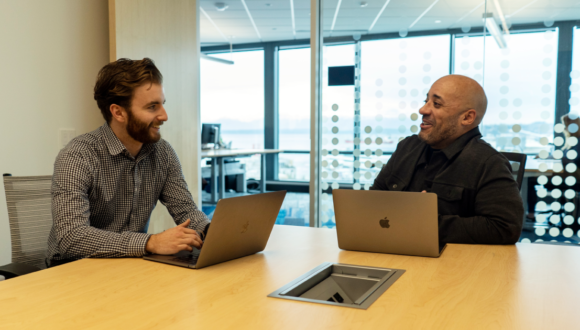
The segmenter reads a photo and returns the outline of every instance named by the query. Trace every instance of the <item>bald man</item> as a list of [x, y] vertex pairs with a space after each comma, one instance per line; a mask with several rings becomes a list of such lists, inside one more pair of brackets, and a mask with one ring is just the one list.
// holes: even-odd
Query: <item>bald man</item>
[[478, 126], [483, 118], [487, 107], [487, 100], [484, 90], [476, 81], [462, 75], [450, 75], [437, 80], [430, 89], [424, 105], [419, 111], [422, 116], [421, 130], [419, 134], [408, 137], [399, 143], [395, 152], [376, 178], [371, 190], [427, 192], [437, 193], [438, 199], [439, 225], [440, 244], [453, 243], [482, 244], [511, 244], [516, 243], [521, 233], [524, 209], [517, 185], [511, 173], [511, 167], [507, 159], [482, 139]]

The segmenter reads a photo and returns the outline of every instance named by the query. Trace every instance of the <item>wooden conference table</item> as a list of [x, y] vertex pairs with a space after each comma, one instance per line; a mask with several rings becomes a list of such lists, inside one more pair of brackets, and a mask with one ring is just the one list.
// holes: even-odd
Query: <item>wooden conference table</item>
[[[265, 252], [198, 270], [194, 270], [132, 258], [126, 259], [87, 259], [0, 282], [0, 329], [354, 329], [575, 329], [579, 328], [578, 301], [580, 294], [580, 247], [533, 244], [521, 244], [507, 246], [449, 245], [440, 258], [427, 258], [345, 251], [338, 250], [335, 230], [276, 225]], [[332, 262], [404, 269], [405, 273], [367, 310], [362, 310], [272, 298], [267, 295], [323, 262]]]
[[[235, 157], [250, 156], [256, 154], [261, 154], [261, 166], [260, 189], [261, 194], [265, 192], [266, 184], [266, 154], [274, 154], [283, 152], [283, 150], [275, 149], [209, 149], [207, 150], [202, 150], [201, 158], [211, 158], [211, 203], [217, 203], [219, 199], [223, 199], [225, 191], [225, 181], [224, 158]], [[219, 189], [218, 186], [218, 181], [219, 183]]]

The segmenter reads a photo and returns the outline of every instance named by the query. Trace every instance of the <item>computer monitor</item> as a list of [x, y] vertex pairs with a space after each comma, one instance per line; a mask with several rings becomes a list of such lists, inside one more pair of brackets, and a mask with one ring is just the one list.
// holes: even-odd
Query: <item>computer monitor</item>
[[221, 124], [208, 124], [204, 123], [203, 125], [202, 123], [202, 134], [201, 139], [202, 139], [201, 143], [203, 144], [207, 144], [211, 143], [215, 145], [217, 145], [219, 141], [220, 137]]

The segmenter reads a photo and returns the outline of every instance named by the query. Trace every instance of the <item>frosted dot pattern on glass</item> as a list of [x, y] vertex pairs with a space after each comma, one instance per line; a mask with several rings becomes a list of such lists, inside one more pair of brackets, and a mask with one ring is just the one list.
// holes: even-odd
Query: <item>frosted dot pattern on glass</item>
[[[449, 73], [449, 52], [438, 48], [443, 45], [449, 45], [449, 37], [439, 36], [423, 38], [412, 38], [366, 41], [361, 43], [361, 58], [362, 62], [360, 80], [361, 95], [360, 116], [360, 143], [363, 151], [360, 155], [361, 164], [359, 181], [362, 189], [367, 184], [371, 184], [382, 167], [387, 161], [401, 139], [419, 132], [418, 120], [420, 120], [419, 109], [422, 105], [426, 94], [434, 81]], [[408, 31], [401, 31], [405, 36]], [[382, 105], [377, 107], [379, 100]], [[376, 97], [381, 94], [381, 98]]]

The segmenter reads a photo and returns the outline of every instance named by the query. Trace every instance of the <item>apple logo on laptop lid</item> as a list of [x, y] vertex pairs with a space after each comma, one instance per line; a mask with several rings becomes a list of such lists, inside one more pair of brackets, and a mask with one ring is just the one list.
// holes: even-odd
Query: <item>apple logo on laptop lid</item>
[[389, 221], [387, 217], [384, 217], [386, 218], [380, 220], [379, 222], [381, 227], [384, 228], [390, 228], [390, 226]]
[[247, 221], [246, 224], [243, 225], [241, 233], [245, 233], [248, 229], [249, 225], [249, 221]]

